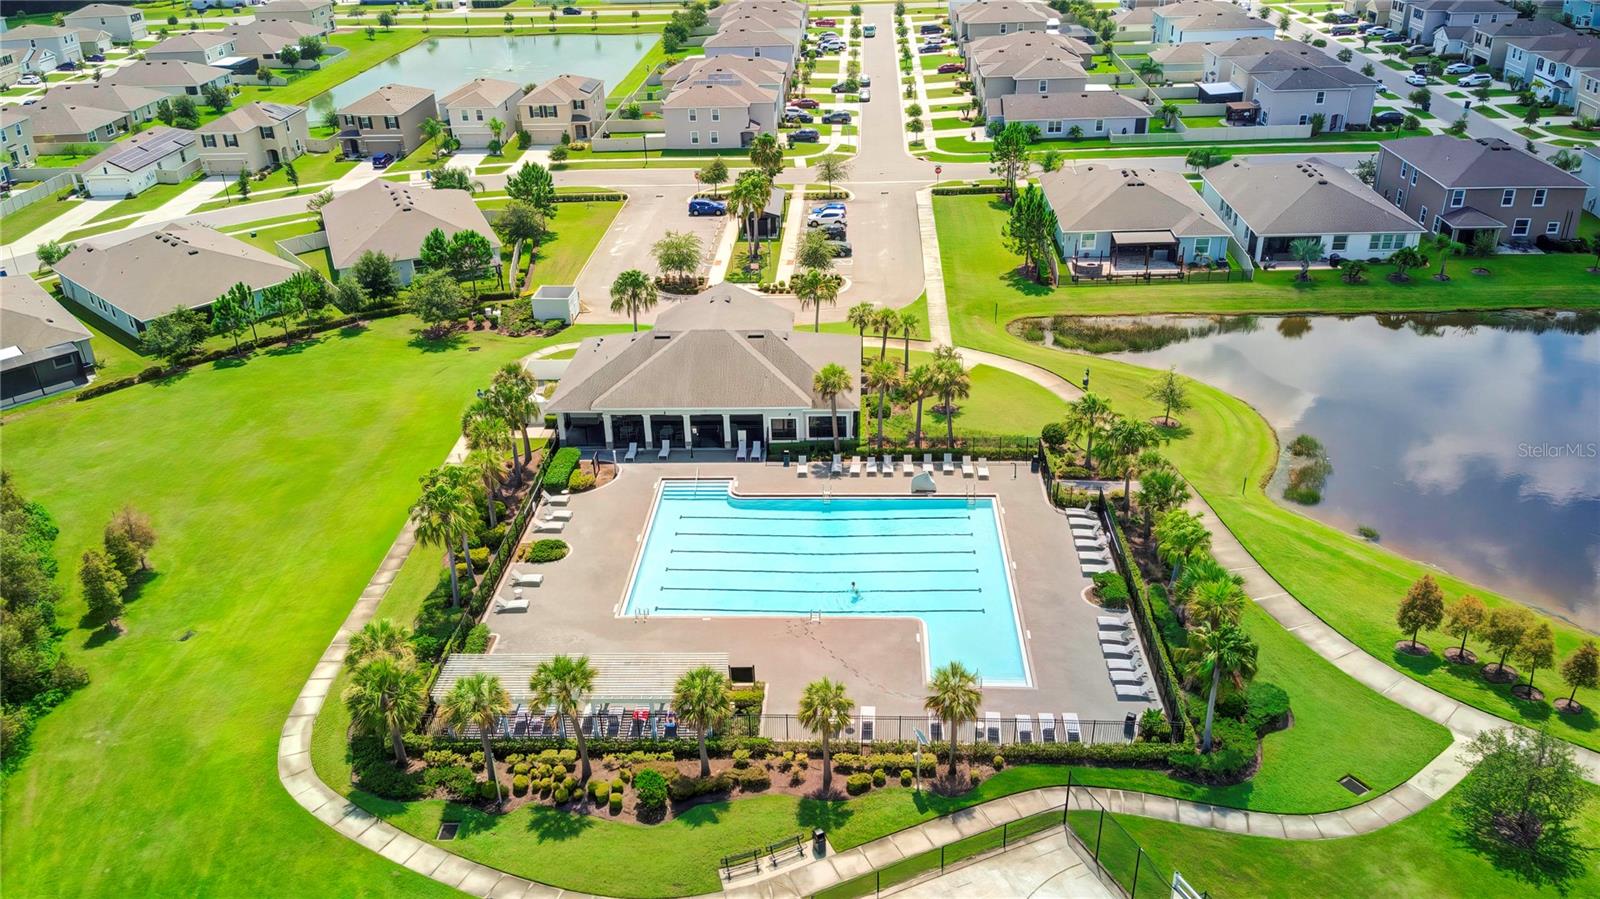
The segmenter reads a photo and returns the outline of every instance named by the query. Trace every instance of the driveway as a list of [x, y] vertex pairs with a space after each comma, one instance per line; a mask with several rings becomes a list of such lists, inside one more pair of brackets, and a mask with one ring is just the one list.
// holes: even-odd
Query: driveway
[[[626, 270], [636, 268], [654, 274], [656, 267], [650, 252], [652, 246], [669, 231], [689, 231], [701, 237], [708, 258], [714, 254], [728, 218], [714, 216], [692, 217], [687, 214], [688, 199], [697, 191], [693, 185], [628, 186], [629, 199], [615, 219], [579, 276], [578, 285], [584, 305], [584, 322], [626, 321], [628, 317], [610, 312], [610, 287], [617, 275]], [[654, 321], [652, 312], [641, 315], [641, 321]], [[715, 261], [709, 259], [702, 272], [708, 271]]]

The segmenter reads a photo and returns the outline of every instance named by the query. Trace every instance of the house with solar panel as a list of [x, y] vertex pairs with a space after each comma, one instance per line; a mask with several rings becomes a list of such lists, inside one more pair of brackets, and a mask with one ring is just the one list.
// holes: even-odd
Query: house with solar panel
[[200, 169], [200, 157], [195, 147], [197, 136], [194, 132], [165, 126], [156, 126], [116, 143], [84, 164], [75, 174], [80, 186], [92, 198], [123, 198], [136, 196], [158, 183], [179, 184]]

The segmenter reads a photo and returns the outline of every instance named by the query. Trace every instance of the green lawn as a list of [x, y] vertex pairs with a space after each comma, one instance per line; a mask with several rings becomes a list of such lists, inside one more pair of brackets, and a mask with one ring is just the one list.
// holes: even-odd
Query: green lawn
[[532, 264], [531, 275], [525, 283], [525, 290], [529, 292], [544, 284], [573, 284], [603, 235], [623, 205], [621, 201], [597, 201], [593, 202], [558, 204], [556, 217], [548, 222], [551, 234], [539, 247]]
[[132, 215], [150, 212], [195, 186], [196, 181], [188, 180], [176, 184], [158, 183], [133, 198], [121, 200], [100, 213], [90, 220], [91, 224], [107, 221]]
[[[1291, 841], [1218, 832], [1141, 817], [1117, 815], [1113, 818], [1154, 857], [1160, 869], [1180, 871], [1188, 882], [1215, 897], [1306, 896], [1460, 896], [1531, 897], [1600, 895], [1600, 867], [1580, 855], [1566, 877], [1554, 878], [1547, 872], [1523, 873], [1514, 860], [1476, 849], [1449, 811], [1453, 793], [1415, 815], [1370, 834], [1333, 840]], [[1592, 851], [1600, 840], [1600, 790], [1592, 786], [1589, 813], [1577, 822], [1576, 842]], [[1073, 826], [1092, 846], [1097, 814], [1081, 819], [1074, 813]], [[1148, 882], [1140, 875], [1141, 890]]]
[[[1458, 276], [1443, 284], [1421, 274], [1405, 286], [1388, 283], [1378, 266], [1364, 285], [1350, 286], [1327, 275], [1305, 287], [1295, 285], [1293, 272], [1266, 272], [1250, 283], [1048, 288], [1014, 283], [1006, 269], [1010, 258], [997, 241], [1003, 213], [991, 197], [938, 197], [935, 201], [947, 285], [963, 285], [950, 296], [952, 323], [959, 344], [1006, 354], [1043, 366], [1074, 380], [1087, 364], [1099, 391], [1135, 414], [1156, 412], [1142, 396], [1152, 372], [1136, 366], [1029, 345], [1005, 333], [1000, 325], [1018, 316], [1072, 311], [1078, 314], [1178, 312], [1362, 312], [1541, 306], [1595, 307], [1600, 301], [1585, 255], [1492, 259], [1489, 278]], [[1588, 747], [1600, 747], [1600, 723], [1592, 716], [1556, 716], [1548, 705], [1529, 705], [1439, 661], [1395, 657], [1393, 616], [1396, 601], [1422, 573], [1433, 573], [1449, 599], [1471, 590], [1493, 606], [1509, 599], [1386, 552], [1272, 502], [1258, 484], [1276, 461], [1276, 437], [1259, 415], [1239, 400], [1196, 382], [1193, 391], [1196, 408], [1185, 418], [1193, 433], [1168, 449], [1186, 476], [1269, 573], [1304, 604], [1372, 655], [1434, 688], [1497, 715], [1534, 725], [1548, 721], [1554, 733]], [[1574, 651], [1582, 635], [1578, 630], [1555, 622], [1559, 657]], [[1366, 715], [1349, 715], [1343, 733], [1384, 733], [1362, 722]], [[1600, 691], [1580, 691], [1578, 698], [1591, 708], [1600, 703]], [[1328, 742], [1348, 752], [1357, 741]], [[1296, 703], [1304, 694], [1289, 690]], [[1334, 711], [1351, 709], [1347, 700]], [[995, 317], [996, 304], [1007, 315]]]
[[317, 70], [294, 74], [289, 84], [279, 87], [243, 84], [240, 96], [235, 98], [235, 108], [256, 101], [292, 104], [303, 104], [342, 82], [409, 48], [427, 37], [460, 36], [472, 33], [462, 29], [436, 28], [426, 33], [419, 29], [404, 29], [391, 32], [378, 32], [372, 41], [359, 31], [338, 32], [328, 37], [326, 42], [350, 51]]
[[[381, 319], [366, 331], [331, 332], [295, 347], [202, 368], [170, 382], [144, 385], [82, 403], [62, 403], [19, 417], [6, 425], [6, 467], [59, 523], [67, 649], [94, 681], [42, 720], [34, 736], [35, 752], [4, 784], [2, 846], [9, 891], [24, 895], [170, 895], [191, 893], [199, 882], [210, 895], [272, 895], [292, 879], [323, 895], [449, 896], [450, 891], [384, 861], [306, 814], [278, 785], [274, 761], [279, 729], [301, 685], [403, 522], [419, 474], [438, 463], [454, 440], [460, 412], [496, 367], [540, 345], [476, 332], [442, 344], [416, 341], [413, 319]], [[111, 641], [74, 627], [83, 608], [71, 571], [114, 510], [130, 502], [151, 516], [162, 540], [151, 556], [157, 572], [125, 614], [128, 633]]]
[[72, 192], [72, 188], [66, 188], [50, 197], [39, 200], [5, 217], [0, 229], [4, 242], [12, 242], [30, 233], [37, 228], [72, 209], [77, 201], [67, 200]]
[[[958, 402], [953, 424], [956, 433], [970, 435], [1010, 435], [1035, 433], [1048, 422], [1064, 418], [1066, 410], [1064, 402], [1044, 388], [1021, 376], [993, 367], [979, 365], [970, 369], [971, 397]], [[885, 421], [885, 432], [895, 441], [902, 440], [915, 426], [915, 408], [891, 412]], [[923, 434], [943, 439], [946, 427], [945, 416], [932, 411], [933, 401], [924, 404]], [[876, 433], [876, 416], [863, 409], [861, 433]], [[868, 337], [866, 359], [877, 361], [881, 340]], [[898, 362], [903, 358], [900, 341], [890, 340], [888, 359]], [[932, 362], [931, 354], [918, 351], [910, 354], [912, 367]]]

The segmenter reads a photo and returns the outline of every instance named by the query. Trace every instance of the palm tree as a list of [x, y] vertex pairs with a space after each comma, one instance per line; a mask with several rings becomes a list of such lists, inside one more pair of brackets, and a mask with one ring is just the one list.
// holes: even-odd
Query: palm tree
[[820, 310], [823, 305], [832, 305], [836, 302], [840, 284], [839, 278], [833, 275], [813, 269], [804, 269], [795, 275], [791, 283], [791, 288], [800, 302], [802, 309], [812, 308], [814, 312], [814, 331], [820, 332]]
[[491, 527], [497, 524], [494, 502], [499, 492], [499, 474], [502, 454], [509, 449], [515, 461], [516, 446], [511, 440], [507, 424], [499, 409], [487, 398], [479, 398], [463, 413], [462, 434], [470, 451], [481, 458], [470, 465], [481, 477], [485, 488], [487, 517]]
[[1190, 632], [1187, 650], [1190, 676], [1196, 680], [1210, 679], [1210, 685], [1201, 751], [1209, 753], [1213, 747], [1212, 730], [1217, 697], [1222, 677], [1227, 676], [1237, 687], [1256, 670], [1257, 647], [1238, 625], [1225, 624], [1218, 628], [1202, 626]]
[[879, 333], [881, 338], [880, 353], [879, 360], [886, 358], [887, 342], [890, 336], [899, 326], [899, 316], [896, 311], [887, 307], [882, 307], [875, 311], [872, 325], [873, 329]]
[[949, 355], [934, 361], [934, 385], [942, 403], [947, 425], [947, 446], [953, 447], [953, 421], [955, 413], [955, 400], [967, 398], [970, 394], [971, 386], [970, 375], [956, 356]]
[[935, 715], [949, 727], [951, 748], [949, 764], [949, 776], [953, 779], [957, 773], [958, 736], [964, 724], [976, 720], [982, 699], [981, 679], [978, 673], [967, 668], [960, 661], [952, 661], [934, 671], [930, 684], [930, 691], [924, 702], [925, 709]]
[[828, 794], [831, 789], [831, 759], [830, 740], [850, 724], [853, 701], [848, 697], [844, 684], [824, 677], [806, 685], [799, 702], [796, 716], [800, 724], [819, 735], [823, 759], [823, 771], [822, 794]]
[[468, 498], [451, 484], [432, 476], [424, 478], [424, 491], [410, 511], [416, 522], [416, 538], [426, 545], [441, 546], [446, 549], [452, 594], [452, 606], [460, 606], [460, 593], [455, 548], [468, 532], [470, 522], [475, 513]]
[[1169, 101], [1162, 103], [1158, 110], [1158, 114], [1163, 120], [1168, 127], [1172, 127], [1175, 120], [1181, 112], [1181, 107]]
[[1112, 414], [1109, 402], [1094, 393], [1086, 393], [1079, 401], [1070, 404], [1066, 423], [1075, 438], [1085, 438], [1085, 467], [1093, 474], [1093, 449], [1095, 436], [1099, 433], [1105, 420]]
[[906, 374], [904, 381], [905, 392], [916, 402], [916, 410], [915, 427], [912, 435], [915, 446], [920, 449], [922, 445], [922, 423], [924, 403], [925, 399], [935, 394], [937, 385], [934, 367], [928, 364], [921, 364]]
[[876, 308], [872, 303], [864, 301], [856, 304], [847, 311], [847, 322], [858, 329], [860, 348], [860, 355], [864, 357], [864, 337], [866, 329], [871, 327], [875, 317]]
[[563, 715], [569, 719], [576, 741], [581, 764], [581, 781], [587, 782], [591, 775], [591, 767], [587, 751], [586, 739], [581, 728], [581, 716], [587, 697], [593, 690], [596, 673], [587, 656], [558, 655], [538, 665], [530, 679], [534, 702], [539, 706], [554, 707], [558, 716]]
[[837, 401], [840, 395], [848, 392], [852, 387], [849, 371], [835, 363], [828, 363], [814, 375], [813, 390], [829, 402], [830, 412], [830, 422], [835, 454], [841, 453], [838, 428]]
[[731, 683], [727, 674], [708, 666], [702, 666], [683, 673], [675, 683], [672, 707], [679, 719], [695, 728], [698, 739], [702, 778], [711, 776], [707, 746], [707, 732], [722, 725], [732, 714]]
[[1162, 434], [1155, 426], [1147, 422], [1119, 416], [1111, 423], [1106, 436], [1106, 444], [1113, 456], [1122, 464], [1124, 472], [1124, 514], [1131, 514], [1131, 480], [1139, 464], [1141, 456], [1162, 442]]
[[497, 805], [503, 800], [495, 770], [491, 735], [498, 729], [501, 718], [511, 710], [511, 698], [498, 677], [485, 673], [478, 673], [458, 679], [438, 706], [438, 718], [447, 725], [454, 726], [476, 725], [480, 732], [487, 778], [495, 787]]
[[903, 371], [909, 372], [909, 346], [912, 337], [921, 325], [920, 319], [916, 313], [908, 309], [902, 309], [898, 314], [897, 327], [904, 339], [904, 348]]
[[1231, 578], [1223, 577], [1200, 581], [1192, 587], [1187, 605], [1192, 619], [1207, 627], [1217, 628], [1227, 624], [1237, 624], [1244, 608], [1245, 598], [1241, 589]]
[[612, 284], [610, 294], [612, 299], [611, 312], [627, 312], [632, 320], [634, 333], [638, 331], [638, 315], [641, 310], [648, 310], [654, 307], [659, 297], [655, 284], [649, 276], [637, 269], [629, 269], [619, 274]]
[[424, 139], [432, 144], [432, 159], [438, 159], [442, 138], [446, 130], [444, 124], [434, 117], [428, 117], [421, 122], [419, 130]]
[[771, 179], [760, 170], [748, 170], [741, 174], [730, 190], [728, 201], [731, 211], [744, 220], [748, 242], [748, 258], [753, 261], [757, 256], [757, 218], [765, 209], [771, 194]]
[[442, 484], [460, 496], [465, 516], [460, 536], [460, 548], [463, 560], [470, 557], [470, 537], [476, 528], [478, 521], [475, 505], [477, 498], [478, 486], [475, 474], [464, 465], [448, 464], [435, 470], [429, 477], [433, 479], [429, 484], [436, 482]]
[[[504, 384], [515, 384], [516, 390], [498, 401], [521, 412], [516, 416], [516, 420], [526, 424], [539, 411], [533, 396], [538, 387], [537, 379], [518, 362], [508, 362], [494, 374], [492, 383], [497, 388]], [[524, 460], [531, 465], [531, 443], [526, 426], [519, 429], [522, 434]], [[520, 403], [511, 403], [514, 397], [520, 397]]]
[[1433, 237], [1431, 241], [1432, 248], [1439, 253], [1441, 264], [1438, 273], [1434, 276], [1437, 281], [1448, 281], [1449, 279], [1446, 273], [1446, 268], [1449, 257], [1465, 251], [1467, 246], [1448, 235], [1438, 234]]
[[898, 386], [901, 380], [901, 373], [899, 367], [889, 360], [881, 359], [871, 363], [866, 374], [866, 381], [868, 388], [877, 391], [877, 445], [881, 448], [885, 446], [883, 430], [886, 409], [888, 404], [887, 393]]
[[398, 659], [412, 659], [413, 649], [410, 640], [412, 630], [402, 625], [397, 625], [391, 618], [377, 618], [369, 621], [348, 640], [345, 661], [346, 667], [353, 668], [366, 661], [380, 657], [390, 657]]
[[1300, 271], [1296, 279], [1303, 282], [1309, 282], [1309, 266], [1320, 259], [1323, 254], [1323, 246], [1320, 240], [1313, 238], [1298, 238], [1291, 242], [1289, 248], [1289, 255], [1300, 264]]
[[[522, 482], [522, 469], [531, 459], [518, 459], [516, 435], [520, 432], [523, 436], [523, 447], [525, 451], [530, 448], [526, 434], [526, 425], [533, 405], [528, 390], [522, 382], [504, 377], [498, 371], [483, 399], [494, 409], [505, 438], [505, 445], [512, 454], [514, 484], [519, 487]], [[515, 363], [510, 363], [511, 368], [521, 368]]]
[[817, 162], [816, 167], [817, 176], [823, 179], [828, 185], [831, 192], [836, 181], [843, 180], [848, 177], [851, 165], [848, 157], [832, 156], [827, 156]]
[[1169, 592], [1187, 561], [1209, 551], [1212, 536], [1197, 517], [1180, 509], [1173, 509], [1166, 513], [1154, 529], [1158, 555], [1171, 569], [1168, 582]]
[[403, 736], [406, 731], [416, 726], [427, 707], [424, 677], [408, 656], [401, 658], [390, 655], [380, 655], [367, 660], [354, 669], [351, 679], [342, 696], [358, 732], [374, 736], [386, 734], [389, 738], [396, 764], [403, 767], [408, 762]]

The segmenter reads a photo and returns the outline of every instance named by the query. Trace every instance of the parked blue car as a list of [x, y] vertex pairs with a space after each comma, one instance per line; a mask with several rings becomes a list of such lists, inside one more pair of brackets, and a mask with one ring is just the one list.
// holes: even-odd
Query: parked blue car
[[382, 169], [386, 168], [396, 160], [394, 154], [386, 153], [373, 154], [371, 158], [372, 165], [374, 169]]
[[712, 215], [721, 216], [726, 214], [727, 208], [725, 203], [718, 201], [701, 198], [690, 199], [688, 210], [690, 216]]

